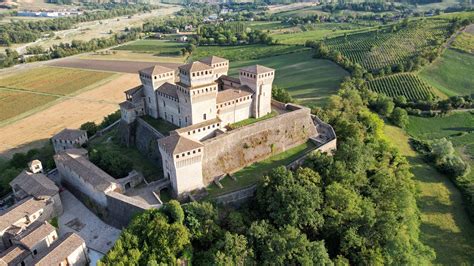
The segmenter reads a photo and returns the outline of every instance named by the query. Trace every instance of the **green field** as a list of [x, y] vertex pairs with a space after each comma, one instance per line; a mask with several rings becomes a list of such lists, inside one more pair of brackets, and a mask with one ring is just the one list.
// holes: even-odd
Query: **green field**
[[329, 96], [333, 95], [337, 92], [339, 85], [342, 80], [348, 73], [336, 64], [328, 60], [313, 59], [310, 51], [301, 52], [253, 60], [237, 61], [230, 62], [231, 67], [229, 74], [234, 76], [238, 75], [238, 69], [242, 67], [254, 64], [261, 64], [276, 69], [274, 84], [289, 91], [292, 96], [301, 101], [301, 103], [309, 105], [320, 105], [324, 103]]
[[235, 181], [228, 177], [226, 177], [220, 182], [223, 186], [222, 190], [213, 183], [207, 188], [210, 197], [214, 197], [220, 195], [242, 188], [247, 187], [254, 184], [266, 174], [276, 167], [283, 165], [286, 165], [294, 161], [302, 155], [315, 148], [311, 142], [307, 142], [276, 155], [272, 156], [267, 159], [253, 164], [233, 174], [237, 181]]
[[152, 53], [158, 55], [176, 55], [176, 56], [181, 54], [181, 50], [185, 45], [184, 43], [180, 43], [170, 40], [160, 40], [147, 39], [143, 40], [140, 40], [121, 46], [115, 48], [112, 50], [124, 50], [142, 53]]
[[348, 23], [326, 23], [322, 24], [313, 24], [309, 27], [305, 26], [305, 29], [310, 28], [304, 31], [300, 30], [290, 31], [288, 30], [282, 33], [275, 33], [271, 35], [277, 41], [282, 44], [297, 45], [304, 45], [307, 40], [317, 41], [319, 40], [323, 40], [326, 38], [332, 38], [344, 35], [344, 33], [351, 33], [361, 31], [366, 31], [367, 28], [362, 29], [360, 26], [354, 24]]
[[307, 48], [284, 45], [272, 45], [257, 44], [253, 45], [229, 46], [199, 46], [193, 54], [191, 60], [194, 60], [214, 55], [214, 56], [218, 56], [223, 57], [231, 61], [242, 60], [248, 60], [261, 58], [270, 57], [277, 55], [292, 53], [304, 50], [307, 50]]
[[339, 51], [343, 56], [369, 70], [375, 70], [389, 66], [391, 67], [400, 63], [404, 63], [409, 59], [417, 55], [423, 49], [427, 48], [431, 49], [440, 45], [433, 44], [438, 41], [443, 42], [447, 36], [448, 21], [439, 19], [432, 19], [425, 21], [413, 21], [409, 23], [407, 27], [397, 29], [394, 33], [388, 26], [381, 30], [374, 30], [330, 39], [324, 42], [330, 51]]
[[279, 29], [285, 28], [286, 26], [279, 21], [257, 21], [253, 22], [249, 22], [247, 26], [255, 30], [259, 30], [263, 31]]
[[461, 51], [473, 54], [474, 52], [474, 34], [466, 32], [461, 32], [455, 39], [451, 46], [452, 47]]
[[0, 122], [4, 121], [29, 111], [32, 109], [37, 108], [58, 99], [59, 98], [55, 96], [39, 95], [32, 95], [28, 93], [3, 90], [4, 89], [0, 88]]
[[434, 91], [432, 87], [414, 74], [408, 73], [400, 73], [402, 74], [397, 74], [383, 77], [375, 79], [366, 83], [369, 89], [375, 92], [384, 94], [391, 97], [401, 96], [405, 96], [409, 100], [423, 100], [436, 98], [433, 92]]
[[386, 126], [385, 133], [393, 143], [408, 160], [411, 166], [411, 171], [414, 175], [414, 179], [417, 183], [419, 194], [417, 202], [421, 213], [421, 231], [420, 238], [424, 244], [428, 245], [435, 249], [436, 255], [435, 264], [452, 265], [472, 265], [474, 261], [474, 228], [464, 208], [461, 194], [448, 177], [441, 174], [433, 167], [425, 162], [415, 151], [413, 151], [408, 143], [408, 136], [399, 128], [391, 126]]
[[433, 63], [427, 66], [418, 74], [427, 81], [431, 85], [449, 96], [460, 95], [474, 95], [474, 55], [456, 51], [451, 49], [447, 49], [440, 58], [439, 58]]
[[72, 69], [49, 67], [41, 67], [0, 79], [0, 87], [45, 93], [48, 93], [56, 95], [68, 95], [100, 81], [113, 76], [115, 74], [106, 72]]

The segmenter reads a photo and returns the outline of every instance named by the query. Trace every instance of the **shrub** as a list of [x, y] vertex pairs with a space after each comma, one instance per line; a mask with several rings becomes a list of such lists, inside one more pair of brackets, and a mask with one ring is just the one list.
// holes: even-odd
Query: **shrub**
[[399, 107], [396, 107], [392, 113], [390, 118], [392, 122], [392, 123], [399, 127], [404, 128], [408, 125], [409, 121], [408, 115], [407, 111]]

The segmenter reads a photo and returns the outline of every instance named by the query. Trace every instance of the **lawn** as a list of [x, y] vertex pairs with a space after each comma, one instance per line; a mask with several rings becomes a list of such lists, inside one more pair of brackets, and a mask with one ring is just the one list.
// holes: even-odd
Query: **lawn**
[[178, 127], [165, 120], [161, 119], [156, 119], [152, 117], [148, 116], [145, 116], [141, 118], [147, 122], [147, 123], [153, 127], [158, 131], [164, 135], [169, 135], [169, 132], [177, 129]]
[[0, 88], [0, 122], [4, 121], [44, 105], [59, 98], [54, 96], [38, 95], [33, 95], [28, 93], [22, 92], [18, 92], [8, 91]]
[[99, 137], [94, 139], [89, 142], [89, 149], [95, 149], [115, 151], [127, 156], [127, 158], [131, 160], [133, 164], [133, 169], [138, 171], [142, 173], [148, 182], [154, 181], [162, 178], [163, 176], [161, 165], [154, 163], [147, 158], [140, 152], [135, 148], [128, 148], [120, 144], [117, 135], [119, 130], [115, 129]]
[[157, 55], [181, 55], [181, 50], [185, 45], [185, 43], [180, 43], [170, 40], [164, 40], [146, 39], [144, 40], [138, 40], [134, 42], [121, 46], [115, 48], [112, 50], [124, 50], [142, 53], [153, 53]]
[[249, 60], [262, 58], [291, 53], [308, 49], [303, 47], [298, 47], [286, 45], [273, 45], [256, 44], [252, 45], [228, 46], [198, 46], [192, 56], [191, 60], [195, 60], [203, 58], [214, 55], [215, 56], [223, 57], [231, 61], [242, 60]]
[[272, 111], [272, 112], [266, 115], [259, 118], [249, 118], [238, 122], [233, 124], [228, 125], [228, 128], [232, 130], [232, 129], [236, 129], [242, 127], [258, 122], [274, 117], [278, 115], [279, 114], [275, 111]]
[[332, 61], [320, 59], [313, 59], [310, 51], [305, 51], [301, 52], [254, 60], [247, 60], [230, 62], [231, 67], [229, 74], [234, 76], [238, 75], [238, 69], [242, 67], [254, 64], [259, 64], [276, 69], [274, 85], [288, 90], [292, 96], [299, 100], [302, 104], [311, 105], [320, 105], [324, 104], [329, 96], [336, 94], [340, 83], [348, 73]]
[[41, 68], [36, 68], [0, 79], [0, 87], [24, 90], [44, 93], [56, 95], [67, 95], [79, 91], [106, 79], [111, 78], [115, 74], [106, 72], [73, 69], [50, 67], [39, 67]]
[[440, 58], [439, 58], [434, 62], [426, 67], [420, 72], [420, 76], [426, 80], [431, 85], [449, 96], [460, 95], [474, 95], [474, 55], [469, 54], [457, 51], [451, 49], [447, 49]]
[[421, 213], [421, 231], [420, 238], [423, 243], [435, 249], [437, 256], [434, 264], [453, 265], [472, 265], [474, 261], [472, 254], [474, 254], [474, 227], [464, 209], [462, 197], [459, 191], [450, 180], [424, 161], [416, 152], [412, 150], [408, 143], [408, 137], [401, 129], [391, 126], [386, 126], [385, 132], [392, 142], [408, 160], [411, 166], [411, 171], [414, 175], [419, 193], [417, 203]]
[[228, 177], [226, 177], [220, 182], [223, 186], [222, 190], [213, 183], [207, 187], [208, 194], [209, 197], [214, 197], [242, 188], [247, 187], [256, 183], [267, 173], [276, 167], [286, 165], [292, 162], [308, 151], [314, 149], [314, 145], [310, 142], [307, 142], [279, 154], [273, 156], [267, 159], [253, 164], [233, 174], [237, 181], [235, 181]]

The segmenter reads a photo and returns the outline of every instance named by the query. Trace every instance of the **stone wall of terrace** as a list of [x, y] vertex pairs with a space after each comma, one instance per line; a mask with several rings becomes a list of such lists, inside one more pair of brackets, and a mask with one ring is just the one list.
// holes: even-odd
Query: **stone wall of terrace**
[[317, 131], [310, 113], [310, 109], [295, 105], [287, 104], [285, 108], [292, 111], [286, 113], [282, 113], [278, 116], [221, 134], [213, 138], [203, 141], [204, 146], [203, 169], [204, 184], [206, 185], [212, 182], [216, 178], [222, 175], [236, 171], [255, 162], [263, 160], [271, 156], [285, 151], [306, 142], [311, 137], [317, 135]]

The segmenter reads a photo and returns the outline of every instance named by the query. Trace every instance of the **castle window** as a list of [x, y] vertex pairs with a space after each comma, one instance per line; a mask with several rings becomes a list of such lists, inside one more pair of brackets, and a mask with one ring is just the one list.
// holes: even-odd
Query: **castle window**
[[157, 76], [155, 76], [154, 78], [156, 81], [157, 77]]
[[188, 132], [188, 135], [190, 135], [190, 132]]
[[183, 153], [182, 156], [183, 158], [185, 155], [185, 153]]
[[188, 152], [187, 151], [187, 155], [190, 155], [192, 153]]
[[179, 158], [179, 155], [176, 155], [176, 158]]
[[197, 153], [196, 152], [196, 150], [193, 150], [193, 154]]
[[193, 130], [193, 134], [195, 134], [195, 130]]
[[196, 73], [192, 73], [192, 76], [195, 77]]
[[199, 147], [198, 152], [201, 152], [201, 149]]

